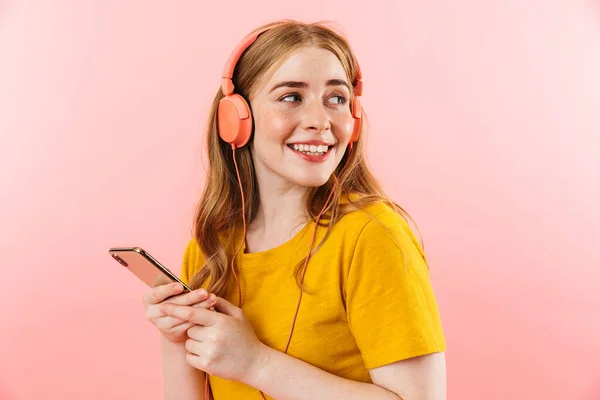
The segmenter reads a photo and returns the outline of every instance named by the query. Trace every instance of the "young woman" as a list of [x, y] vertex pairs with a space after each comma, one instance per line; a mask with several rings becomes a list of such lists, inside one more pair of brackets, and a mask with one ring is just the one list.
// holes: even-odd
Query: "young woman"
[[195, 291], [184, 295], [178, 285], [164, 285], [153, 289], [143, 298], [148, 317], [163, 334], [164, 399], [206, 399], [208, 375], [214, 400], [236, 400], [270, 398], [296, 400], [371, 399], [440, 400], [446, 397], [445, 341], [425, 257], [400, 208], [386, 196], [364, 162], [363, 138], [366, 129], [359, 99], [363, 87], [359, 66], [346, 40], [327, 26], [285, 20], [261, 27], [242, 42], [227, 63], [222, 86], [214, 100], [207, 127], [209, 166], [206, 184], [195, 219], [195, 235], [185, 250], [181, 279]]

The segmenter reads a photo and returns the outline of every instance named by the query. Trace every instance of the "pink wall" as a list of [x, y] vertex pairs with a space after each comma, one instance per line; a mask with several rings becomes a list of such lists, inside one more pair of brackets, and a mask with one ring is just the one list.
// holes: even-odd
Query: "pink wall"
[[340, 21], [355, 48], [365, 75], [364, 105], [373, 128], [369, 141], [372, 166], [393, 197], [412, 213], [424, 235], [448, 340], [448, 398], [457, 400], [544, 399], [600, 399], [600, 210], [600, 4], [596, 1], [525, 0], [432, 2], [387, 1], [361, 2], [307, 0], [303, 2], [237, 1], [223, 29], [224, 8], [199, 2], [97, 1], [0, 1], [0, 234], [2, 315], [0, 319], [0, 399], [159, 399], [161, 387], [158, 336], [145, 318], [140, 301], [145, 287], [124, 273], [105, 251], [112, 245], [141, 245], [176, 271], [190, 231], [192, 210], [202, 187], [201, 129], [228, 53], [246, 31], [272, 18], [289, 16], [307, 20], [330, 19]]

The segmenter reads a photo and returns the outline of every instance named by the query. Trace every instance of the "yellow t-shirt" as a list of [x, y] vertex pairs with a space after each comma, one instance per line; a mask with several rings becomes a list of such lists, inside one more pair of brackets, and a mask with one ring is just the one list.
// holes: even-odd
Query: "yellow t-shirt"
[[[436, 301], [421, 247], [406, 221], [387, 205], [380, 203], [347, 214], [333, 227], [326, 242], [309, 263], [304, 282], [312, 294], [304, 293], [288, 354], [338, 376], [362, 382], [371, 382], [368, 370], [411, 357], [445, 351], [446, 345]], [[236, 266], [242, 289], [243, 311], [253, 326], [257, 336], [264, 344], [283, 352], [286, 344], [300, 293], [293, 274], [294, 266], [308, 253], [315, 223], [309, 223], [289, 241], [273, 249], [256, 253], [238, 253]], [[240, 399], [260, 399], [257, 390], [241, 383], [210, 376], [210, 383], [215, 400]], [[186, 284], [204, 263], [204, 257], [194, 238], [185, 249], [181, 278]], [[238, 305], [238, 294], [236, 282], [233, 276], [226, 297], [233, 305]], [[242, 237], [241, 229], [236, 234], [235, 247], [239, 246]], [[315, 244], [319, 243], [325, 232], [320, 226]], [[228, 246], [228, 254], [233, 255], [232, 247]]]

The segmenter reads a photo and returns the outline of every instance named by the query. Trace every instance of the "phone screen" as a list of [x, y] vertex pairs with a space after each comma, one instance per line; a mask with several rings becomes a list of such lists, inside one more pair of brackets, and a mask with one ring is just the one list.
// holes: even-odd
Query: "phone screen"
[[191, 291], [178, 277], [161, 264], [148, 253], [139, 247], [130, 247], [128, 248], [112, 248], [108, 251], [114, 259], [136, 276], [147, 285], [150, 287], [154, 287], [174, 282], [180, 282], [184, 286], [184, 290]]

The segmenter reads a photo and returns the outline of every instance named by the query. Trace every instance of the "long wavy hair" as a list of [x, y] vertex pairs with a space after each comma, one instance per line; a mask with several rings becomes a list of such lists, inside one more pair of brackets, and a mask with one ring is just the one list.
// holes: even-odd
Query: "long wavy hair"
[[[211, 106], [206, 128], [208, 166], [205, 186], [196, 211], [194, 227], [195, 237], [205, 258], [205, 265], [197, 271], [190, 281], [190, 285], [194, 290], [208, 282], [207, 290], [219, 296], [225, 296], [232, 274], [229, 263], [233, 254], [224, 243], [232, 242], [235, 229], [242, 225], [242, 211], [248, 223], [254, 219], [259, 208], [259, 188], [253, 164], [250, 145], [246, 145], [236, 150], [236, 157], [245, 197], [245, 209], [242, 210], [242, 201], [231, 146], [218, 137], [217, 112], [219, 101], [224, 97], [220, 87]], [[276, 69], [295, 51], [302, 47], [312, 46], [331, 51], [340, 61], [350, 82], [355, 86], [357, 79], [357, 68], [349, 43], [339, 34], [321, 22], [307, 23], [286, 19], [267, 24], [256, 29], [271, 26], [275, 27], [261, 34], [242, 55], [234, 70], [233, 81], [237, 92], [247, 100], [264, 84], [268, 73]], [[347, 213], [375, 203], [385, 202], [405, 218], [411, 219], [402, 208], [387, 197], [381, 186], [371, 173], [366, 163], [363, 140], [367, 125], [366, 116], [363, 110], [361, 134], [351, 151], [347, 150], [341, 161], [328, 181], [322, 186], [308, 189], [305, 206], [308, 214], [313, 220], [321, 212], [332, 189], [334, 191], [319, 225], [327, 228], [324, 237], [307, 257], [311, 256], [321, 248], [334, 224]], [[299, 261], [294, 271], [295, 278], [301, 290], [306, 290], [301, 281], [306, 259]], [[354, 201], [339, 202], [349, 194], [356, 194]], [[352, 92], [350, 102], [355, 97]]]

